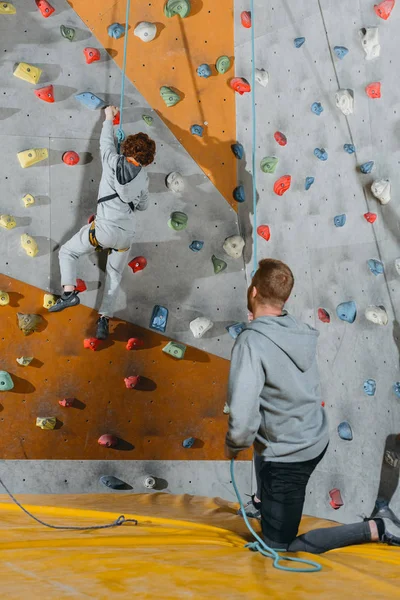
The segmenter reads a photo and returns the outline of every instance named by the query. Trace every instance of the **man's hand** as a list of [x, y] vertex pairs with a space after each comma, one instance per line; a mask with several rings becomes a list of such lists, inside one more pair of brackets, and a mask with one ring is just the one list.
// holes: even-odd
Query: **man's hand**
[[224, 452], [225, 458], [229, 459], [227, 460], [235, 459], [237, 456], [237, 454], [232, 452], [232, 450], [225, 444]]
[[105, 114], [106, 120], [113, 120], [116, 115], [119, 111], [119, 110], [117, 107], [113, 106], [107, 106], [105, 109]]

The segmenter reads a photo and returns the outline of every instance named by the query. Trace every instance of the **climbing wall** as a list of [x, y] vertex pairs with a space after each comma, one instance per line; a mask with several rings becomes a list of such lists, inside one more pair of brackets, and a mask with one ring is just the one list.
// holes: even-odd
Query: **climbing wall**
[[[396, 5], [388, 21], [375, 15], [373, 0], [363, 0], [359, 3], [319, 1], [277, 2], [273, 0], [254, 0], [255, 68], [268, 71], [270, 83], [265, 87], [256, 82], [255, 93], [257, 126], [256, 137], [257, 225], [269, 225], [270, 241], [257, 236], [259, 258], [270, 256], [281, 259], [292, 267], [296, 282], [288, 307], [291, 312], [320, 331], [319, 360], [322, 379], [322, 395], [329, 418], [331, 437], [330, 449], [310, 482], [306, 507], [307, 513], [347, 522], [356, 519], [361, 512], [370, 513], [378, 496], [400, 512], [399, 472], [383, 461], [385, 451], [400, 447], [396, 437], [400, 430], [400, 402], [395, 384], [399, 379], [399, 326], [397, 320], [400, 279], [394, 261], [400, 256], [397, 191], [400, 186], [398, 140], [398, 88], [395, 76], [399, 69], [400, 41], [398, 34], [400, 10]], [[251, 250], [254, 233], [251, 195], [252, 99], [250, 93], [237, 97], [237, 136], [245, 147], [245, 156], [240, 165], [239, 178], [245, 189], [247, 200], [240, 208], [240, 219], [246, 234], [246, 249]], [[241, 25], [241, 12], [249, 9], [249, 2], [236, 1], [235, 5], [236, 75], [251, 81], [251, 31]], [[359, 31], [370, 27], [378, 27], [381, 47], [380, 56], [367, 61]], [[371, 194], [371, 183], [386, 178], [391, 181], [392, 201], [383, 205]], [[354, 112], [345, 116], [336, 105], [335, 94], [342, 89], [350, 89], [354, 98]], [[386, 325], [375, 324], [366, 318], [366, 308], [384, 306], [388, 321]], [[335, 511], [330, 504], [329, 492], [339, 488], [344, 505]], [[381, 97], [366, 95], [366, 85], [381, 82]], [[266, 171], [278, 160], [275, 172], [263, 172], [261, 162], [268, 156]], [[364, 174], [360, 166], [374, 160], [373, 172]], [[336, 309], [340, 303], [355, 302], [357, 314], [353, 323], [352, 304]], [[286, 146], [276, 142], [275, 133], [283, 133], [287, 140]], [[249, 251], [246, 258], [248, 273], [252, 270], [253, 258]], [[292, 183], [287, 190], [288, 178], [274, 183], [288, 174]]]

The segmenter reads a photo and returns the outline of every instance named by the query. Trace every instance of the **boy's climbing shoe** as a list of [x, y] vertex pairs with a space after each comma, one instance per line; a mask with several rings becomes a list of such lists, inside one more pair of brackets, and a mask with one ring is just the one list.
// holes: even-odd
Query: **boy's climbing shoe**
[[77, 291], [72, 292], [64, 292], [54, 305], [49, 308], [49, 312], [58, 312], [70, 307], [80, 305], [80, 299]]
[[400, 456], [397, 452], [390, 450], [386, 450], [384, 458], [386, 463], [391, 466], [391, 467], [396, 468], [399, 466], [400, 462]]
[[384, 524], [385, 530], [382, 536], [381, 541], [389, 545], [400, 546], [400, 526], [395, 523], [389, 518], [384, 518], [380, 517]]
[[100, 340], [104, 340], [108, 338], [109, 332], [109, 319], [104, 316], [100, 316], [97, 322], [96, 336], [95, 337]]
[[[255, 495], [253, 495], [250, 501], [245, 505], [244, 506], [244, 511], [247, 517], [250, 518], [261, 519], [261, 502], [255, 502], [254, 497], [255, 499]], [[236, 513], [240, 516], [243, 516], [242, 511], [242, 509], [239, 509], [238, 513]]]
[[376, 507], [373, 513], [373, 519], [377, 518], [388, 519], [400, 528], [400, 520], [397, 516], [388, 505], [386, 502], [378, 503], [377, 501]]

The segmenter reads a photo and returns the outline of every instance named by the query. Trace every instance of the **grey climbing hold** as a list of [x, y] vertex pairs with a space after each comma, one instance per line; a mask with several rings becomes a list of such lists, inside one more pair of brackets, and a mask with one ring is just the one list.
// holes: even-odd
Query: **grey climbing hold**
[[261, 170], [265, 173], [273, 174], [275, 171], [279, 160], [277, 157], [271, 156], [267, 156], [262, 159], [260, 165]]
[[61, 25], [60, 28], [61, 35], [65, 38], [70, 41], [74, 41], [73, 40], [75, 36], [76, 32], [74, 28]]
[[0, 371], [0, 392], [9, 391], [13, 389], [14, 388], [14, 384], [10, 374], [8, 372], [4, 371]]
[[211, 69], [209, 65], [205, 63], [202, 63], [197, 69], [197, 75], [202, 78], [206, 78], [210, 77], [212, 73]]
[[76, 100], [77, 100], [89, 109], [94, 110], [100, 109], [106, 107], [106, 102], [100, 98], [90, 92], [83, 92], [75, 95]]
[[190, 438], [185, 439], [182, 444], [184, 448], [192, 448], [196, 440], [194, 437], [190, 437]]
[[100, 478], [100, 482], [107, 487], [111, 489], [127, 489], [129, 486], [123, 481], [113, 476], [101, 476]]
[[371, 60], [375, 58], [379, 57], [381, 48], [379, 41], [379, 32], [377, 27], [369, 27], [367, 28], [362, 28], [359, 33], [361, 40], [362, 45], [364, 50], [366, 54], [366, 60]]
[[269, 80], [269, 76], [268, 72], [264, 69], [257, 69], [256, 67], [255, 72], [255, 79], [262, 87], [266, 87], [268, 84]]
[[195, 135], [201, 137], [203, 136], [203, 127], [197, 124], [193, 125], [192, 125], [190, 129], [192, 135]]
[[221, 259], [217, 258], [214, 254], [212, 257], [212, 261], [214, 269], [214, 273], [217, 274], [221, 273], [223, 271], [227, 268], [227, 263]]
[[400, 258], [396, 258], [394, 262], [394, 264], [397, 274], [400, 275]]
[[201, 251], [204, 245], [204, 241], [193, 240], [189, 247], [193, 252], [197, 252]]
[[393, 386], [393, 390], [395, 394], [399, 399], [400, 397], [400, 382], [396, 382]]
[[242, 322], [238, 322], [230, 325], [225, 328], [233, 339], [236, 339], [244, 329], [246, 325]]
[[375, 259], [369, 259], [367, 262], [369, 268], [372, 273], [376, 276], [384, 273], [384, 267], [383, 263], [379, 260]]
[[175, 193], [179, 194], [183, 192], [184, 190], [184, 181], [182, 175], [178, 172], [173, 172], [169, 173], [166, 179], [166, 184], [169, 190]]
[[244, 153], [244, 149], [242, 144], [238, 143], [235, 143], [231, 145], [231, 148], [233, 153], [238, 160], [241, 160], [243, 157]]
[[353, 144], [349, 144], [345, 143], [343, 147], [344, 151], [349, 154], [353, 154], [356, 150], [355, 146]]
[[352, 428], [351, 428], [350, 424], [347, 421], [341, 422], [338, 427], [338, 432], [339, 436], [342, 440], [349, 441], [353, 440]]
[[243, 237], [239, 235], [234, 235], [225, 239], [223, 246], [224, 251], [232, 258], [236, 259], [241, 258], [245, 244]]
[[370, 174], [372, 171], [374, 167], [374, 161], [369, 161], [360, 165], [360, 171], [364, 174]]
[[185, 229], [186, 229], [188, 221], [188, 216], [184, 213], [180, 211], [176, 211], [172, 213], [170, 218], [168, 222], [168, 226], [172, 229], [176, 231], [181, 231]]
[[294, 44], [296, 48], [300, 48], [305, 42], [305, 37], [299, 37], [294, 39]]
[[342, 214], [334, 217], [334, 225], [337, 227], [342, 227], [345, 225], [346, 221], [346, 214]]
[[231, 62], [228, 56], [224, 55], [218, 58], [216, 62], [216, 69], [220, 74], [224, 74], [229, 70], [231, 66]]
[[169, 87], [163, 85], [160, 89], [160, 93], [167, 107], [172, 107], [176, 105], [180, 100], [181, 99], [178, 93], [173, 90]]
[[200, 339], [207, 332], [212, 328], [214, 324], [211, 320], [206, 317], [199, 317], [190, 322], [190, 329], [193, 335], [196, 339]]
[[245, 194], [244, 187], [243, 185], [239, 185], [234, 189], [233, 196], [236, 201], [240, 203], [244, 202], [245, 200]]
[[305, 190], [308, 191], [311, 187], [313, 184], [315, 180], [315, 178], [311, 176], [307, 177], [306, 176], [305, 183]]
[[380, 325], [387, 325], [388, 321], [388, 316], [386, 310], [384, 306], [368, 306], [365, 311], [365, 315], [366, 319], [375, 324]]
[[390, 180], [387, 179], [375, 180], [371, 186], [372, 194], [379, 200], [382, 205], [385, 205], [389, 203], [391, 199], [391, 185]]
[[354, 112], [354, 95], [353, 90], [347, 89], [340, 89], [335, 95], [335, 99], [336, 105], [346, 117], [350, 115]]
[[314, 150], [314, 154], [319, 160], [323, 161], [327, 161], [328, 157], [328, 154], [324, 148], [315, 148]]
[[146, 115], [142, 115], [142, 118], [145, 123], [149, 126], [152, 126], [154, 120], [153, 117]]
[[366, 395], [370, 396], [374, 396], [376, 391], [376, 381], [373, 379], [369, 379], [364, 381], [363, 386], [364, 391]]
[[323, 110], [322, 104], [318, 102], [314, 102], [311, 106], [311, 111], [318, 116], [322, 113], [324, 109]]
[[148, 42], [153, 41], [157, 34], [157, 28], [156, 24], [149, 22], [144, 22], [139, 23], [134, 30], [134, 35], [140, 39], [144, 42]]
[[335, 46], [334, 49], [334, 51], [336, 55], [340, 60], [344, 58], [348, 53], [349, 52], [348, 48], [347, 48], [343, 46]]
[[150, 476], [144, 480], [144, 487], [148, 489], [153, 489], [156, 487], [157, 483], [155, 478]]
[[340, 319], [349, 323], [353, 323], [356, 319], [357, 311], [356, 303], [353, 301], [349, 301], [340, 304], [337, 306], [336, 311], [337, 315]]
[[190, 0], [167, 0], [164, 6], [164, 13], [166, 17], [170, 18], [174, 16], [174, 15], [178, 15], [182, 18], [186, 18], [190, 14], [191, 6]]
[[108, 35], [113, 38], [115, 39], [119, 39], [124, 36], [125, 32], [125, 28], [122, 24], [118, 23], [112, 23], [107, 29]]

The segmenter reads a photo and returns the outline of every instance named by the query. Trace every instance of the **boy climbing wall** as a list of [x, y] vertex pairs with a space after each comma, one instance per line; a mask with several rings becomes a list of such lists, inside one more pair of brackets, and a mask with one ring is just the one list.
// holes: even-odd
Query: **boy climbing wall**
[[320, 383], [316, 355], [318, 332], [311, 327], [298, 321], [284, 310], [284, 305], [291, 293], [294, 283], [293, 275], [288, 266], [278, 260], [266, 259], [260, 262], [248, 291], [248, 306], [252, 320], [238, 337], [232, 352], [228, 396], [230, 413], [225, 452], [227, 458], [236, 458], [241, 451], [254, 445], [256, 474], [259, 488], [252, 499], [252, 514], [246, 510], [247, 516], [255, 516], [259, 510], [264, 540], [273, 549], [318, 553], [350, 545], [378, 541], [400, 546], [400, 522], [388, 507], [379, 508], [374, 517], [354, 524], [314, 530], [297, 537], [304, 504], [306, 487], [313, 471], [325, 455], [329, 442], [327, 415], [321, 404]]
[[109, 333], [109, 318], [113, 317], [116, 298], [123, 271], [128, 262], [129, 252], [135, 233], [136, 211], [145, 211], [148, 205], [148, 178], [145, 168], [154, 161], [156, 149], [155, 142], [144, 133], [140, 133], [128, 136], [121, 146], [121, 154], [117, 153], [114, 137], [113, 120], [118, 112], [116, 107], [110, 106], [105, 109], [105, 118], [100, 139], [100, 151], [103, 171], [98, 193], [97, 214], [92, 222], [84, 227], [60, 248], [59, 256], [63, 293], [55, 305], [48, 310], [52, 312], [58, 312], [81, 303], [76, 289], [77, 269], [77, 262], [80, 257], [95, 250], [108, 249], [109, 253], [107, 261], [105, 285], [97, 323], [96, 338], [105, 340]]

